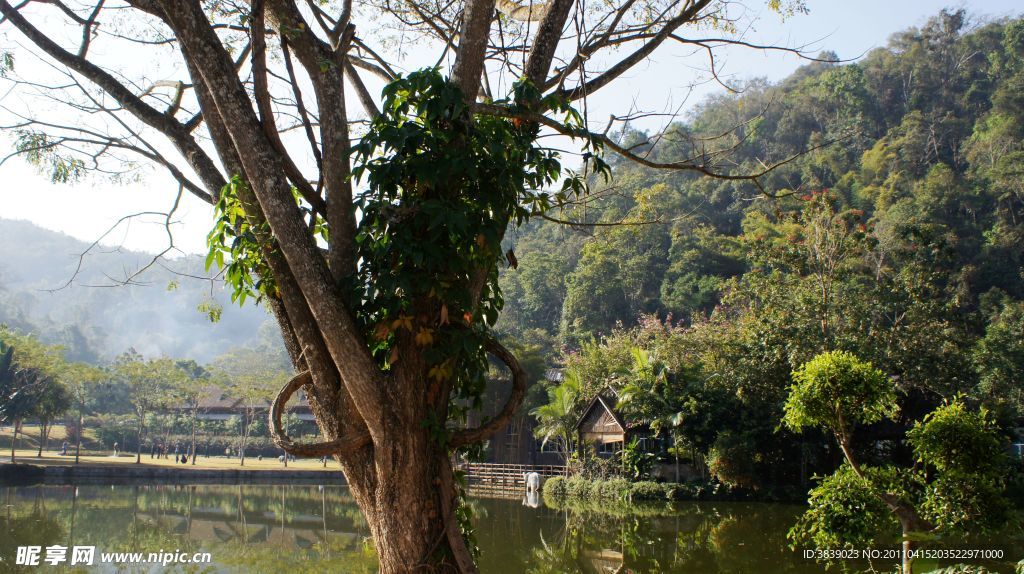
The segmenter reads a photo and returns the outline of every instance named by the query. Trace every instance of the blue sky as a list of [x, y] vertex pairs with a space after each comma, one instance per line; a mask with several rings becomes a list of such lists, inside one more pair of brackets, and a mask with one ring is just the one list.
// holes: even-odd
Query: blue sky
[[[752, 0], [748, 3], [761, 11], [749, 14], [755, 22], [744, 38], [755, 43], [797, 46], [812, 43], [809, 49], [815, 53], [828, 48], [843, 58], [855, 58], [886, 43], [891, 34], [911, 26], [919, 26], [943, 8], [966, 8], [976, 20], [1024, 14], [1023, 0], [990, 0], [954, 3], [931, 0], [806, 0], [810, 14], [798, 14], [783, 20], [763, 7], [765, 3]], [[55, 187], [21, 162], [13, 161], [0, 168], [0, 217], [26, 219], [90, 242], [122, 215], [139, 211], [168, 209], [176, 186], [159, 175], [134, 185], [116, 185], [101, 181]], [[684, 110], [721, 88], [706, 82], [691, 91], [687, 86], [701, 77], [700, 64], [677, 48], [657, 52], [653, 60], [642, 64], [619, 82], [588, 103], [593, 118], [601, 118], [635, 105], [638, 109], [660, 111]], [[779, 80], [806, 62], [782, 53], [735, 48], [720, 56], [721, 73], [738, 81], [761, 76]], [[179, 213], [181, 222], [176, 228], [176, 243], [184, 252], [202, 252], [212, 217], [209, 207], [196, 200], [186, 199]], [[131, 249], [157, 251], [165, 247], [166, 237], [160, 224], [139, 222], [113, 235], [112, 239]], [[656, 120], [642, 127], [658, 129]]]
[[[954, 2], [934, 0], [805, 0], [809, 12], [784, 19], [768, 10], [763, 3], [747, 2], [754, 9], [745, 19], [752, 21], [750, 30], [744, 33], [744, 39], [755, 44], [794, 47], [802, 46], [813, 55], [824, 50], [834, 51], [843, 60], [857, 59], [876, 47], [884, 47], [893, 34], [910, 27], [919, 27], [942, 10], [964, 8], [975, 23], [1024, 13], [1024, 0], [976, 0], [972, 2]], [[660, 52], [649, 62], [637, 66], [627, 81], [619, 84], [613, 93], [606, 92], [595, 98], [592, 117], [607, 117], [608, 113], [628, 102], [646, 110], [665, 111], [690, 108], [709, 94], [723, 91], [722, 87], [713, 82], [701, 83], [690, 92], [689, 84], [707, 77], [705, 56], [690, 57], [685, 50], [669, 48]], [[763, 76], [774, 81], [782, 79], [807, 62], [791, 54], [736, 47], [720, 51], [717, 61], [720, 76], [737, 82]], [[648, 120], [643, 127], [657, 130], [656, 122]]]

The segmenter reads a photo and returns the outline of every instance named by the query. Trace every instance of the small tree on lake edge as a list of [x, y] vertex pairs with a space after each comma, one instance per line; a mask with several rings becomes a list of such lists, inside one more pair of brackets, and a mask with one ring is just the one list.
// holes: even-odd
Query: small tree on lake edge
[[820, 354], [793, 373], [794, 381], [785, 405], [784, 424], [798, 433], [809, 426], [825, 429], [834, 435], [845, 457], [844, 465], [809, 492], [809, 508], [789, 534], [794, 542], [808, 542], [819, 548], [859, 547], [873, 541], [897, 522], [902, 532], [902, 572], [911, 574], [915, 541], [932, 532], [965, 530], [969, 525], [974, 532], [995, 528], [1006, 522], [1006, 503], [1002, 495], [1006, 467], [1001, 436], [985, 410], [971, 411], [960, 398], [941, 406], [913, 425], [906, 437], [917, 459], [913, 469], [890, 465], [875, 467], [863, 465], [854, 446], [854, 431], [857, 426], [894, 418], [898, 410], [896, 390], [889, 378], [870, 364], [847, 352], [834, 351]]
[[132, 348], [117, 358], [113, 368], [113, 374], [129, 385], [131, 390], [130, 397], [137, 423], [136, 436], [136, 464], [140, 464], [143, 439], [145, 432], [145, 417], [167, 403], [169, 390], [175, 387], [178, 381], [186, 377], [172, 359], [164, 358], [146, 360]]
[[40, 372], [30, 369], [23, 369], [14, 359], [14, 348], [0, 343], [0, 421], [9, 422], [12, 427], [11, 452], [11, 463], [16, 462], [16, 454], [17, 436], [24, 418], [31, 413], [33, 406], [33, 396], [36, 379], [40, 376]]

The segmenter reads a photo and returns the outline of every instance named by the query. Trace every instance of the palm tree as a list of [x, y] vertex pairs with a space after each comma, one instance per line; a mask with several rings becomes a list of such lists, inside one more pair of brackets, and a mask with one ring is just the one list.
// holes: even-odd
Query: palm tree
[[549, 399], [547, 403], [534, 409], [529, 413], [539, 422], [534, 431], [535, 436], [542, 439], [542, 446], [552, 441], [567, 460], [573, 443], [572, 438], [572, 432], [578, 419], [577, 404], [581, 388], [581, 378], [578, 371], [572, 369], [565, 371], [562, 383], [548, 389]]
[[655, 436], [667, 430], [672, 439], [676, 462], [676, 479], [679, 480], [679, 459], [678, 455], [680, 434], [679, 430], [684, 421], [686, 396], [685, 389], [673, 384], [673, 378], [667, 365], [658, 359], [655, 354], [638, 347], [633, 347], [631, 351], [633, 362], [629, 369], [619, 375], [622, 385], [619, 395], [619, 409], [633, 421], [649, 425]]

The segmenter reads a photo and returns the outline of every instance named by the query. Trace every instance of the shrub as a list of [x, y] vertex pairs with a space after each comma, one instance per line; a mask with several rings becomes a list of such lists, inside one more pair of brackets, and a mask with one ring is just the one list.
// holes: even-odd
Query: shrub
[[753, 446], [753, 441], [746, 437], [727, 431], [719, 435], [708, 456], [708, 467], [713, 476], [726, 485], [747, 488], [755, 488], [760, 485], [755, 466], [755, 461], [757, 454]]
[[575, 476], [567, 479], [565, 483], [565, 494], [567, 497], [579, 499], [585, 499], [590, 498], [591, 488], [593, 481], [591, 481], [579, 476]]
[[824, 478], [809, 494], [807, 510], [788, 534], [794, 545], [801, 544], [809, 547], [826, 548], [855, 548], [871, 544], [879, 533], [896, 528], [895, 519], [883, 502], [874, 492], [871, 483], [859, 477], [849, 465], [845, 464], [833, 474]]
[[674, 485], [666, 483], [660, 483], [648, 481], [643, 481], [631, 484], [631, 498], [635, 500], [670, 500], [674, 499], [675, 491]]
[[592, 498], [596, 498], [608, 500], [612, 499], [617, 500], [628, 500], [630, 496], [632, 485], [629, 481], [621, 478], [615, 478], [610, 480], [600, 481], [591, 481], [590, 493]]
[[561, 476], [557, 476], [546, 479], [543, 484], [543, 490], [546, 495], [552, 495], [560, 497], [565, 496], [566, 492], [566, 479]]

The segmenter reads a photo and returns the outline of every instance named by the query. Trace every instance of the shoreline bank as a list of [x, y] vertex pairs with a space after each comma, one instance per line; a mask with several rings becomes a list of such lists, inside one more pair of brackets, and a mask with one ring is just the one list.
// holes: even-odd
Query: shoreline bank
[[38, 465], [26, 463], [0, 463], [0, 485], [45, 483], [50, 484], [90, 482], [126, 481], [207, 483], [264, 482], [286, 479], [290, 481], [315, 481], [344, 484], [344, 476], [339, 470], [306, 470], [236, 469], [200, 469], [169, 467], [115, 465]]

